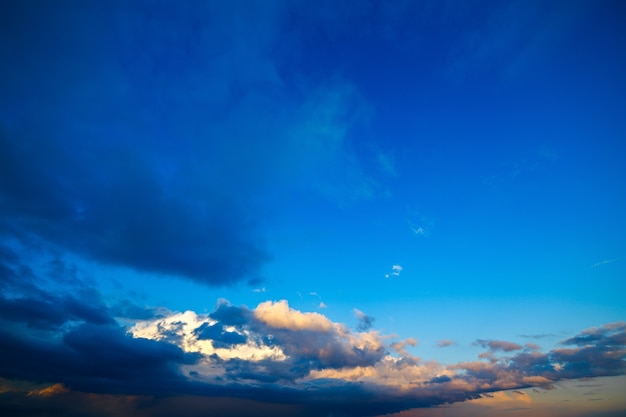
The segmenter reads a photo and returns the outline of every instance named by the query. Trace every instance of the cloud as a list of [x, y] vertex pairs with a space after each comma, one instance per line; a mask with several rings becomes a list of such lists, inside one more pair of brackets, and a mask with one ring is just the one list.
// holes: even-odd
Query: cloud
[[524, 346], [526, 349], [538, 351], [542, 349], [541, 348], [539, 345], [532, 343], [525, 343]]
[[290, 309], [287, 301], [283, 300], [282, 301], [274, 302], [269, 301], [261, 303], [254, 311], [254, 315], [256, 319], [270, 327], [275, 328], [294, 330], [304, 330], [329, 331], [332, 326], [331, 322], [325, 317], [317, 313], [302, 313], [296, 310]]
[[612, 259], [608, 260], [604, 260], [596, 263], [591, 266], [591, 268], [596, 268], [607, 264], [612, 263], [618, 260], [619, 259]]
[[[349, 131], [363, 116], [364, 100], [354, 86], [338, 77], [311, 80], [306, 71], [296, 71], [289, 65], [295, 57], [288, 51], [276, 57], [277, 46], [285, 39], [282, 22], [290, 17], [287, 4], [241, 7], [198, 2], [183, 5], [118, 3], [110, 5], [62, 2], [54, 7], [38, 5], [41, 12], [34, 13], [22, 7], [4, 7], [2, 16], [12, 46], [0, 50], [0, 61], [8, 63], [0, 71], [0, 88], [4, 93], [0, 120], [0, 238], [68, 252], [102, 263], [217, 285], [259, 280], [261, 267], [271, 258], [262, 229], [273, 205], [268, 191], [302, 189], [326, 196], [331, 194], [353, 198], [364, 194], [373, 181], [364, 173], [357, 155], [345, 139]], [[290, 33], [289, 37], [296, 47], [301, 39]], [[49, 12], [48, 20], [38, 17]]]
[[385, 273], [385, 278], [389, 278], [393, 276], [399, 276], [402, 271], [403, 271], [403, 267], [397, 264], [394, 264], [391, 268], [391, 272], [386, 274]]
[[236, 331], [230, 331], [225, 329], [224, 326], [218, 323], [210, 325], [208, 323], [204, 323], [193, 331], [197, 333], [198, 340], [213, 340], [213, 345], [217, 348], [229, 348], [235, 345], [239, 345], [244, 343], [248, 340], [245, 334], [241, 334]]
[[437, 342], [437, 346], [441, 348], [443, 348], [455, 345], [457, 343], [451, 340], [445, 339], [446, 340], [441, 340]]
[[416, 339], [412, 338], [407, 338], [409, 339], [402, 340], [398, 342], [392, 343], [390, 344], [391, 348], [404, 358], [409, 358], [412, 356], [405, 350], [406, 346], [413, 346], [411, 347], [417, 346], [418, 342]]
[[[423, 216], [418, 220], [423, 225], [419, 225], [408, 219], [408, 225], [413, 234], [417, 236], [424, 237], [429, 237], [430, 233], [430, 228], [425, 225], [429, 225], [432, 227], [433, 220]], [[412, 216], [417, 216], [418, 214], [416, 211]]]
[[[447, 366], [415, 357], [405, 350], [406, 345], [415, 346], [418, 342], [413, 339], [390, 343], [386, 347], [376, 332], [350, 334], [344, 326], [326, 319], [331, 326], [319, 326], [314, 324], [320, 317], [290, 309], [286, 302], [266, 302], [259, 305], [248, 317], [250, 321], [237, 328], [236, 332], [243, 333], [260, 349], [272, 346], [276, 354], [262, 357], [257, 355], [240, 356], [244, 351], [233, 345], [227, 357], [224, 350], [216, 350], [205, 358], [216, 354], [224, 359], [211, 359], [212, 366], [225, 369], [222, 375], [240, 383], [248, 381], [260, 381], [279, 384], [296, 381], [326, 396], [330, 388], [344, 396], [345, 401], [357, 401], [363, 393], [352, 392], [348, 387], [357, 382], [388, 413], [410, 408], [478, 398], [481, 394], [504, 390], [517, 390], [528, 387], [550, 388], [554, 382], [564, 379], [624, 374], [625, 370], [626, 348], [623, 339], [625, 331], [623, 323], [613, 323], [597, 329], [586, 330], [579, 335], [561, 342], [565, 346], [573, 345], [581, 348], [557, 348], [546, 353], [525, 349], [511, 342], [484, 340], [479, 342], [494, 352], [512, 353], [514, 355], [500, 358], [492, 355], [485, 361], [464, 362]], [[262, 311], [268, 306], [275, 308], [288, 316], [297, 317], [292, 325], [259, 320], [254, 312], [258, 310]], [[327, 410], [342, 410], [342, 404], [326, 400], [333, 406]], [[360, 410], [352, 415], [376, 415], [365, 410]], [[355, 309], [355, 315], [362, 319], [365, 314]], [[162, 324], [153, 329], [166, 329]], [[395, 400], [386, 402], [390, 394]], [[180, 316], [171, 320], [180, 321]], [[392, 356], [395, 351], [400, 357]]]
[[355, 308], [353, 311], [356, 318], [358, 319], [357, 330], [362, 331], [366, 331], [372, 328], [375, 318], [370, 316]]
[[[2, 315], [0, 337], [0, 367], [3, 377], [15, 381], [50, 381], [49, 385], [11, 393], [0, 392], [0, 407], [19, 415], [10, 405], [26, 404], [26, 398], [31, 398], [30, 405], [54, 408], [54, 400], [80, 399], [86, 392], [108, 403], [115, 396], [129, 398], [128, 408], [150, 405], [150, 398], [196, 397], [201, 404], [218, 404], [228, 398], [260, 403], [256, 416], [273, 407], [303, 415], [345, 414], [359, 416], [382, 415], [418, 407], [428, 407], [478, 398], [484, 394], [533, 387], [549, 388], [561, 380], [626, 374], [626, 323], [617, 322], [586, 330], [563, 340], [552, 350], [526, 349], [512, 342], [484, 339], [476, 342], [490, 350], [487, 359], [447, 365], [413, 356], [406, 347], [418, 345], [416, 339], [397, 340], [372, 329], [373, 320], [362, 311], [353, 310], [358, 319], [368, 324], [367, 330], [353, 331], [321, 314], [294, 309], [284, 300], [262, 302], [252, 309], [220, 299], [212, 312], [202, 314], [191, 311], [179, 312], [153, 308], [154, 316], [131, 320], [114, 316], [125, 309], [109, 307], [69, 268], [62, 268], [63, 273], [78, 278], [63, 280], [67, 294], [81, 287], [85, 297], [72, 299], [58, 294], [59, 288], [45, 288], [45, 277], [34, 271], [28, 272], [29, 281], [19, 280], [23, 273], [20, 261], [6, 249], [0, 261], [4, 305], [13, 307], [12, 313]], [[42, 319], [42, 311], [47, 311], [48, 321]]]
[[477, 346], [478, 345], [488, 349], [493, 352], [501, 351], [504, 352], [509, 352], [522, 349], [522, 346], [516, 343], [504, 341], [490, 340], [484, 340], [480, 339], [476, 341]]
[[429, 235], [429, 233], [427, 229], [421, 226], [413, 226], [411, 223], [410, 227], [414, 234], [418, 236], [428, 237]]
[[561, 345], [574, 345], [582, 347], [591, 346], [595, 344], [600, 344], [608, 346], [617, 346], [626, 345], [626, 322], [616, 322], [614, 323], [607, 324], [599, 328], [591, 328], [583, 331], [580, 335], [561, 341]]

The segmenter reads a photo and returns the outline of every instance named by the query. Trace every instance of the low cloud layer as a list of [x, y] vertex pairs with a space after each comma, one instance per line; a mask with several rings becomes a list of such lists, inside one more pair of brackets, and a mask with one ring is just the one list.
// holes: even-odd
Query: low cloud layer
[[[612, 323], [586, 330], [562, 341], [548, 352], [506, 341], [481, 340], [476, 343], [487, 350], [477, 360], [447, 365], [413, 356], [406, 348], [417, 345], [416, 339], [396, 340], [368, 327], [354, 330], [321, 314], [293, 309], [286, 300], [261, 302], [254, 308], [233, 305], [222, 298], [211, 313], [177, 312], [160, 309], [142, 309], [127, 304], [109, 305], [80, 280], [68, 280], [63, 293], [82, 292], [82, 298], [59, 295], [54, 289], [42, 286], [46, 278], [26, 269], [6, 249], [2, 261], [2, 334], [0, 340], [0, 369], [11, 387], [18, 381], [49, 381], [37, 398], [79, 398], [83, 392], [128, 399], [125, 405], [132, 409], [152, 396], [166, 397], [195, 396], [201, 404], [228, 402], [227, 398], [239, 398], [262, 404], [257, 410], [281, 409], [307, 416], [324, 416], [330, 413], [353, 416], [370, 416], [473, 399], [494, 391], [535, 387], [547, 389], [560, 380], [626, 374], [626, 322]], [[142, 310], [143, 318], [131, 318], [123, 312]], [[5, 393], [0, 396], [0, 403], [6, 409], [10, 395]], [[359, 311], [361, 320], [367, 315]]]

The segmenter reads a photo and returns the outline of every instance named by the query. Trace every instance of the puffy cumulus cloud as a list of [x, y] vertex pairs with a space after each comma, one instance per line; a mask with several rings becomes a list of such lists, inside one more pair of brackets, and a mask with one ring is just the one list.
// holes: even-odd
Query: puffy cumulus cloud
[[235, 359], [257, 361], [269, 358], [274, 359], [284, 359], [285, 357], [280, 348], [268, 345], [261, 340], [250, 337], [247, 321], [234, 320], [223, 311], [229, 310], [233, 316], [246, 316], [252, 319], [252, 315], [243, 313], [239, 314], [233, 310], [238, 310], [249, 313], [245, 307], [240, 308], [232, 306], [224, 300], [220, 300], [213, 315], [225, 317], [225, 321], [217, 321], [209, 315], [199, 315], [192, 311], [181, 312], [171, 312], [165, 317], [155, 318], [138, 322], [128, 330], [133, 337], [169, 342], [178, 346], [188, 352], [197, 352], [206, 357], [214, 356], [222, 360]]
[[406, 350], [405, 351], [406, 346], [413, 346], [411, 347], [417, 346], [418, 342], [416, 339], [412, 338], [407, 338], [409, 339], [402, 340], [398, 342], [394, 342], [390, 345], [392, 349], [402, 356], [406, 357], [410, 356]]
[[[185, 372], [198, 381], [229, 381], [240, 384], [278, 384], [285, 387], [301, 386], [303, 390], [329, 395], [328, 390], [339, 390], [356, 384], [382, 403], [394, 398], [387, 406], [387, 413], [408, 408], [479, 398], [484, 393], [533, 387], [549, 388], [556, 382], [563, 379], [624, 374], [626, 351], [621, 339], [625, 332], [622, 324], [611, 324], [584, 332], [580, 335], [562, 342], [564, 346], [573, 344], [582, 346], [558, 348], [548, 352], [523, 347], [512, 342], [481, 340], [477, 342], [491, 350], [481, 360], [445, 365], [411, 355], [405, 347], [418, 345], [415, 338], [384, 343], [385, 338], [373, 331], [352, 333], [344, 326], [316, 313], [306, 313], [291, 309], [286, 301], [260, 303], [255, 310], [232, 306], [222, 299], [215, 310], [240, 309], [239, 317], [247, 317], [247, 321], [228, 326], [215, 321], [213, 312], [200, 319], [187, 313], [173, 313], [171, 317], [151, 322], [152, 338], [168, 339], [168, 323], [180, 323], [186, 320], [190, 325], [187, 334], [192, 342], [178, 343], [185, 350], [196, 351], [201, 344], [208, 342], [200, 337], [208, 328], [212, 329], [207, 335], [214, 347], [203, 350], [204, 359], [196, 363], [184, 366]], [[221, 350], [215, 343], [223, 344], [226, 332], [232, 340]], [[363, 394], [360, 390], [354, 397], [345, 396], [355, 401]], [[513, 355], [499, 357], [496, 352]], [[279, 312], [282, 320], [274, 319]], [[138, 337], [138, 328], [132, 331]], [[371, 415], [366, 412], [353, 415]], [[584, 335], [594, 336], [583, 340]]]
[[[342, 324], [334, 323], [320, 313], [304, 313], [291, 308], [286, 301], [260, 303], [254, 310], [230, 305], [226, 300], [220, 300], [213, 313], [202, 315], [189, 311], [182, 313], [173, 312], [168, 316], [139, 322], [128, 330], [135, 337], [170, 342], [189, 352], [199, 352], [205, 358], [197, 364], [185, 367], [187, 372], [199, 378], [209, 369], [210, 375], [237, 380], [275, 381], [279, 380], [292, 381], [306, 376], [314, 369], [366, 366], [376, 363], [385, 353], [385, 348], [377, 332], [352, 333]], [[222, 317], [226, 321], [218, 321], [215, 317]]]
[[254, 315], [256, 319], [270, 327], [279, 329], [298, 330], [329, 331], [333, 324], [324, 316], [318, 313], [304, 313], [290, 308], [286, 299], [276, 302], [267, 301], [260, 304], [254, 311]]

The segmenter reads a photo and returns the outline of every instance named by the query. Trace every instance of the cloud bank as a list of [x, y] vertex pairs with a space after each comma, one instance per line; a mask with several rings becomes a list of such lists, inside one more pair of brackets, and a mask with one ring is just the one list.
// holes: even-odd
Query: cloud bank
[[[354, 416], [370, 416], [473, 399], [495, 391], [537, 387], [549, 389], [554, 383], [566, 379], [621, 375], [626, 374], [626, 322], [617, 322], [586, 330], [562, 341], [550, 351], [542, 352], [535, 346], [525, 347], [509, 341], [480, 340], [475, 343], [487, 350], [474, 361], [444, 364], [411, 355], [405, 347], [418, 345], [416, 339], [398, 340], [372, 329], [373, 322], [353, 330], [319, 313], [294, 310], [285, 300], [260, 302], [255, 308], [233, 305], [222, 298], [211, 313], [177, 312], [160, 309], [143, 310], [143, 318], [132, 318], [123, 313], [134, 309], [104, 303], [97, 293], [79, 280], [68, 280], [64, 292], [82, 294], [80, 298], [57, 295], [54, 289], [43, 286], [46, 278], [28, 270], [5, 250], [0, 269], [2, 273], [0, 368], [10, 387], [18, 381], [49, 381], [38, 391], [37, 398], [66, 398], [84, 393], [128, 399], [127, 407], [140, 407], [129, 398], [163, 398], [198, 397], [200, 403], [222, 402], [229, 398], [240, 398], [265, 404], [258, 410], [283, 409], [303, 415], [322, 416], [331, 413]], [[6, 393], [0, 395], [0, 403], [6, 408], [10, 402]], [[355, 309], [361, 320], [370, 317]]]

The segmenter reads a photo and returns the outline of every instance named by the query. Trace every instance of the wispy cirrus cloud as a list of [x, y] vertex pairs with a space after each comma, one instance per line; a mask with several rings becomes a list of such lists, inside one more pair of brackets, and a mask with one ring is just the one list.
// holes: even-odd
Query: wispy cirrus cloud
[[591, 268], [595, 268], [612, 263], [617, 261], [618, 259], [616, 258], [614, 259], [610, 259], [601, 261], [596, 263], [591, 266]]

